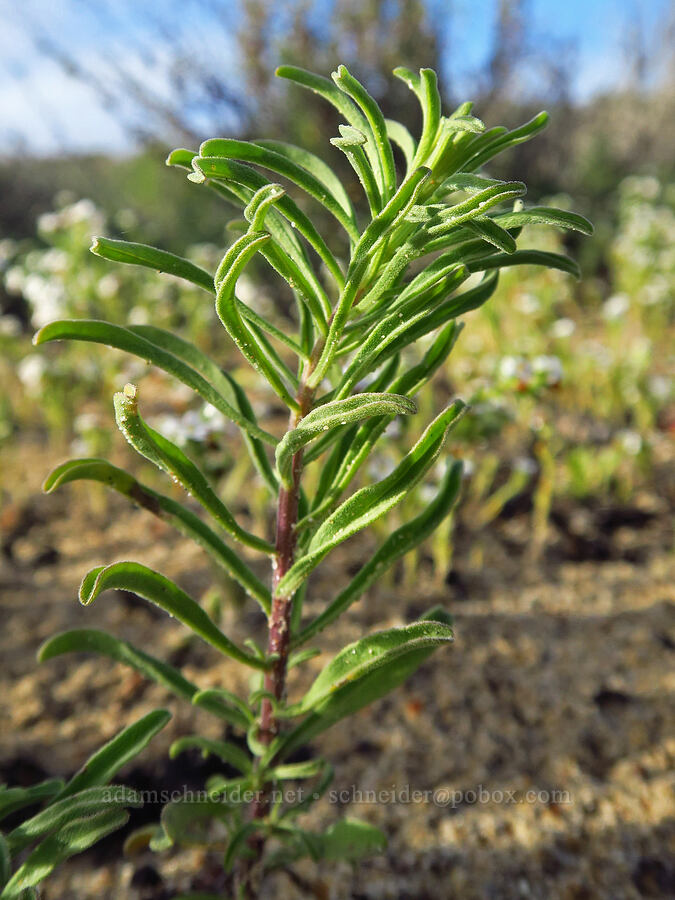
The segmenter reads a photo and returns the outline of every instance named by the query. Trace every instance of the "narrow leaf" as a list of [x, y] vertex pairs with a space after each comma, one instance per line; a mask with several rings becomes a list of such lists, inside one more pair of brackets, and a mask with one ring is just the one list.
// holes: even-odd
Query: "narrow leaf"
[[91, 756], [80, 770], [65, 786], [54, 800], [61, 800], [88, 788], [106, 784], [122, 768], [142, 751], [156, 734], [164, 728], [171, 718], [171, 714], [167, 710], [159, 709], [148, 714], [123, 730]]
[[283, 759], [296, 749], [341, 719], [354, 713], [390, 692], [404, 682], [437, 647], [453, 640], [452, 629], [444, 623], [421, 621], [410, 625], [391, 629], [370, 635], [344, 648], [322, 671], [298, 706], [297, 710], [311, 710], [308, 716], [292, 731], [287, 734], [273, 752], [274, 759]]
[[589, 220], [578, 214], [559, 209], [544, 207], [533, 207], [517, 212], [501, 214], [495, 217], [494, 221], [498, 223], [504, 229], [518, 228], [533, 224], [543, 224], [550, 225], [565, 229], [577, 231], [590, 236], [593, 232], [593, 225]]
[[296, 561], [279, 583], [276, 595], [283, 597], [291, 596], [309, 574], [330, 550], [376, 520], [399, 502], [414, 486], [438, 457], [449, 429], [457, 420], [466, 407], [461, 401], [456, 401], [430, 424], [419, 440], [390, 475], [375, 484], [364, 487], [351, 496], [321, 525], [312, 539], [305, 554]]
[[126, 807], [139, 807], [143, 805], [141, 797], [137, 792], [120, 785], [109, 785], [90, 788], [54, 803], [17, 827], [7, 837], [8, 844], [13, 853], [19, 852], [27, 846], [35, 839], [58, 829], [75, 819], [90, 816], [111, 805]]
[[210, 754], [217, 756], [226, 763], [233, 766], [244, 775], [251, 773], [252, 765], [249, 756], [239, 747], [229, 742], [211, 739], [195, 735], [180, 738], [172, 743], [169, 752], [170, 758], [174, 759], [184, 751], [196, 748], [200, 749], [205, 757]]
[[138, 563], [124, 561], [94, 568], [84, 577], [80, 589], [80, 602], [84, 605], [89, 605], [104, 591], [109, 589], [128, 590], [155, 604], [180, 621], [216, 649], [256, 669], [267, 669], [267, 663], [241, 649], [222, 633], [199, 605], [168, 578]]
[[247, 594], [255, 598], [266, 613], [271, 607], [271, 598], [269, 590], [254, 574], [235, 552], [193, 512], [174, 500], [153, 490], [135, 479], [132, 475], [104, 460], [94, 458], [69, 460], [58, 467], [47, 477], [42, 489], [48, 493], [67, 483], [82, 480], [97, 481], [119, 492], [141, 507], [167, 522], [200, 545], [227, 573], [241, 584]]
[[457, 498], [461, 482], [462, 462], [455, 462], [447, 466], [446, 473], [435, 498], [421, 514], [392, 533], [346, 587], [313, 622], [300, 632], [292, 641], [292, 646], [298, 646], [310, 639], [334, 621], [355, 602], [359, 599], [368, 588], [377, 581], [388, 568], [397, 560], [424, 541], [438, 526], [451, 510]]
[[171, 353], [132, 330], [106, 322], [94, 320], [59, 320], [45, 326], [37, 332], [33, 339], [34, 344], [38, 345], [55, 340], [81, 340], [102, 344], [129, 352], [164, 370], [190, 387], [228, 418], [249, 434], [266, 443], [276, 446], [276, 439], [253, 423], [227, 402], [205, 378]]
[[267, 541], [252, 534], [239, 526], [231, 512], [220, 499], [197, 466], [174, 444], [145, 423], [138, 412], [136, 386], [126, 385], [124, 391], [115, 393], [114, 398], [115, 415], [118, 426], [128, 442], [136, 451], [150, 461], [176, 481], [207, 510], [219, 525], [236, 539], [249, 546], [268, 554], [274, 553], [274, 549]]
[[170, 274], [184, 279], [209, 292], [214, 293], [213, 278], [207, 271], [186, 259], [169, 252], [146, 245], [101, 237], [95, 237], [90, 248], [92, 253], [110, 261], [143, 266], [161, 272]]
[[107, 835], [123, 826], [128, 820], [128, 814], [119, 808], [112, 808], [86, 818], [75, 820], [55, 834], [45, 839], [28, 857], [7, 884], [1, 895], [3, 899], [20, 898], [24, 892], [43, 881], [58, 864], [88, 848]]
[[277, 447], [276, 453], [277, 465], [282, 483], [290, 488], [292, 460], [294, 455], [311, 440], [328, 431], [372, 416], [406, 414], [410, 414], [416, 411], [415, 405], [409, 398], [389, 393], [361, 393], [346, 399], [329, 402], [315, 409], [302, 419], [296, 428], [288, 431]]

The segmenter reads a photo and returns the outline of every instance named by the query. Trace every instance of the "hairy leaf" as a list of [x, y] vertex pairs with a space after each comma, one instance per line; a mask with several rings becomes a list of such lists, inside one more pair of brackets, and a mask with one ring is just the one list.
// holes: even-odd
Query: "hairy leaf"
[[97, 481], [119, 492], [137, 504], [175, 527], [182, 533], [190, 537], [210, 554], [213, 559], [241, 584], [247, 594], [255, 598], [266, 613], [272, 605], [270, 591], [254, 574], [239, 556], [229, 547], [193, 512], [174, 500], [157, 492], [136, 480], [132, 475], [102, 459], [86, 458], [71, 460], [57, 467], [48, 477], [43, 485], [43, 490], [49, 493], [64, 484], [80, 480]]
[[276, 453], [277, 465], [282, 482], [289, 488], [291, 483], [291, 470], [293, 456], [306, 444], [326, 431], [374, 416], [404, 414], [410, 414], [416, 412], [416, 406], [409, 398], [389, 393], [361, 393], [343, 400], [332, 401], [318, 407], [302, 419], [296, 428], [288, 431], [277, 447]]
[[277, 595], [284, 597], [291, 596], [309, 574], [331, 549], [369, 525], [399, 502], [412, 488], [435, 461], [442, 448], [448, 431], [466, 408], [462, 401], [456, 401], [429, 425], [419, 440], [390, 475], [380, 481], [362, 488], [345, 501], [319, 528], [310, 542], [306, 553], [298, 559], [284, 576], [277, 587]]
[[168, 578], [138, 563], [125, 561], [94, 568], [84, 577], [79, 591], [80, 601], [83, 605], [89, 605], [105, 590], [114, 589], [131, 591], [155, 604], [180, 621], [212, 646], [221, 652], [257, 669], [267, 669], [267, 663], [241, 649], [222, 633], [199, 605]]

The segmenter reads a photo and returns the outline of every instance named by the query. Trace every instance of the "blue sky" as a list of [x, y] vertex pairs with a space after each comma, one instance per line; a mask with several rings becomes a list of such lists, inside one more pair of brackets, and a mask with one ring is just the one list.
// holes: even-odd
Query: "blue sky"
[[[130, 148], [129, 139], [116, 114], [102, 109], [95, 92], [88, 85], [68, 76], [61, 67], [38, 50], [30, 34], [43, 29], [48, 36], [55, 37], [84, 68], [95, 73], [101, 56], [110, 53], [138, 72], [144, 72], [154, 92], [163, 97], [172, 96], [160, 52], [151, 66], [141, 64], [137, 49], [146, 43], [154, 25], [153, 16], [182, 36], [189, 47], [198, 44], [223, 63], [223, 69], [236, 84], [236, 45], [224, 49], [222, 36], [216, 42], [199, 0], [113, 0], [107, 19], [92, 12], [93, 2], [79, 0], [0, 0], [0, 71], [4, 85], [0, 94], [0, 146], [14, 148], [23, 145], [29, 152], [46, 153], [62, 150], [123, 152]], [[623, 83], [625, 58], [623, 50], [627, 25], [637, 22], [648, 47], [657, 47], [669, 9], [669, 0], [529, 0], [534, 33], [558, 48], [565, 45], [576, 47], [572, 95], [580, 102], [598, 92]], [[444, 68], [456, 89], [470, 96], [472, 77], [489, 54], [494, 31], [496, 0], [427, 0], [433, 17], [448, 40]], [[237, 0], [225, 4], [229, 20], [236, 26]]]

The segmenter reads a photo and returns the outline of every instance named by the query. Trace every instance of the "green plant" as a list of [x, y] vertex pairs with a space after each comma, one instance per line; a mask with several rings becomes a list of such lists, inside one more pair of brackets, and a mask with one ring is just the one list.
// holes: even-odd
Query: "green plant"
[[[0, 897], [4, 900], [32, 900], [37, 897], [36, 887], [62, 862], [86, 849], [127, 823], [129, 817], [126, 808], [143, 806], [141, 795], [120, 785], [110, 785], [109, 781], [124, 766], [137, 756], [154, 736], [165, 726], [171, 717], [166, 710], [155, 710], [125, 729], [92, 755], [78, 772], [66, 783], [59, 779], [50, 779], [27, 788], [0, 785], [0, 820], [3, 824], [0, 834]], [[38, 812], [7, 829], [6, 821], [27, 809], [34, 809], [38, 804], [42, 807]]]
[[[130, 590], [159, 606], [216, 649], [257, 673], [253, 692], [245, 699], [225, 689], [200, 690], [176, 669], [101, 631], [72, 631], [55, 637], [42, 648], [42, 658], [85, 649], [122, 661], [225, 722], [229, 732], [246, 734], [247, 751], [235, 739], [212, 740], [196, 735], [178, 739], [171, 753], [195, 747], [219, 757], [239, 775], [211, 779], [208, 796], [197, 804], [177, 800], [165, 807], [152, 842], [156, 849], [176, 843], [201, 844], [223, 854], [226, 871], [236, 867], [238, 896], [251, 896], [262, 870], [302, 857], [354, 859], [382, 848], [384, 836], [367, 824], [345, 819], [322, 834], [307, 832], [296, 821], [329, 784], [332, 769], [326, 761], [292, 762], [292, 755], [324, 730], [399, 686], [436, 648], [453, 640], [449, 615], [438, 607], [411, 624], [370, 634], [344, 648], [321, 670], [304, 696], [290, 703], [286, 696], [287, 672], [320, 652], [305, 645], [353, 605], [390, 565], [422, 542], [449, 515], [458, 494], [462, 464], [450, 460], [435, 496], [415, 518], [395, 530], [315, 619], [303, 619], [303, 600], [310, 574], [334, 548], [376, 521], [409, 495], [441, 456], [448, 432], [466, 411], [460, 399], [443, 409], [406, 449], [390, 474], [343, 497], [373, 450], [393, 441], [384, 431], [397, 416], [415, 416], [414, 397], [445, 364], [462, 328], [457, 318], [485, 303], [495, 290], [500, 268], [522, 264], [542, 265], [578, 275], [576, 263], [556, 253], [516, 249], [516, 239], [525, 224], [548, 224], [590, 233], [590, 223], [574, 213], [543, 207], [523, 208], [524, 183], [493, 180], [476, 172], [497, 154], [535, 135], [547, 124], [544, 112], [514, 131], [484, 127], [467, 102], [444, 118], [433, 70], [395, 70], [419, 99], [424, 122], [418, 142], [399, 123], [385, 120], [375, 101], [343, 66], [329, 79], [286, 66], [278, 73], [326, 98], [347, 122], [331, 143], [345, 154], [363, 188], [369, 212], [357, 216], [348, 192], [323, 160], [298, 147], [275, 141], [207, 140], [197, 152], [176, 149], [167, 164], [187, 168], [189, 181], [207, 185], [245, 214], [234, 226], [239, 232], [214, 274], [174, 255], [145, 245], [95, 238], [92, 252], [109, 260], [152, 268], [188, 280], [213, 296], [217, 313], [234, 344], [290, 413], [285, 434], [273, 435], [257, 421], [247, 394], [228, 372], [182, 337], [149, 324], [125, 326], [93, 320], [51, 322], [37, 333], [35, 343], [71, 339], [108, 345], [132, 353], [179, 379], [239, 427], [255, 469], [277, 504], [274, 542], [243, 527], [193, 460], [140, 417], [138, 387], [129, 384], [113, 398], [118, 427], [135, 450], [181, 485], [211, 518], [211, 525], [193, 511], [193, 503], [181, 504], [101, 459], [78, 459], [59, 466], [46, 480], [46, 491], [80, 478], [103, 482], [191, 537], [256, 600], [268, 625], [267, 647], [232, 641], [182, 588], [138, 562], [120, 562], [93, 569], [80, 587], [80, 602], [89, 604], [108, 588]], [[258, 254], [286, 281], [296, 302], [296, 332], [286, 334], [236, 296], [236, 285], [244, 267]], [[329, 244], [301, 206], [308, 194], [340, 227], [340, 237]], [[270, 589], [230, 544], [233, 540], [271, 561]], [[288, 803], [277, 789], [289, 780], [316, 780], [300, 802]], [[299, 191], [297, 201], [258, 169], [274, 171]], [[394, 145], [406, 163], [403, 178], [397, 176]], [[513, 210], [494, 213], [506, 201]]]

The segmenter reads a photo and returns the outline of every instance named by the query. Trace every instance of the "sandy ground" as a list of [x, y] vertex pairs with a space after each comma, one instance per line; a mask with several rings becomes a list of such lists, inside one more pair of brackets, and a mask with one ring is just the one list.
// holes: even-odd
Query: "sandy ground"
[[[334, 797], [325, 797], [303, 821], [308, 828], [324, 825], [347, 813], [380, 826], [389, 835], [388, 853], [358, 866], [297, 863], [293, 875], [274, 875], [266, 884], [264, 897], [482, 899], [675, 897], [675, 830], [672, 773], [675, 750], [675, 614], [675, 575], [666, 503], [652, 499], [652, 514], [624, 516], [625, 524], [607, 529], [607, 511], [597, 511], [581, 554], [561, 512], [543, 561], [526, 563], [527, 528], [517, 515], [481, 533], [482, 563], [469, 563], [468, 538], [460, 522], [454, 573], [446, 585], [431, 580], [423, 565], [415, 591], [394, 581], [372, 590], [319, 645], [327, 652], [307, 665], [291, 686], [299, 689], [335, 650], [365, 631], [409, 621], [440, 601], [455, 614], [456, 644], [435, 654], [401, 690], [323, 735], [313, 749], [335, 764]], [[175, 718], [125, 775], [135, 786], [189, 784], [198, 789], [203, 772], [189, 772], [190, 759], [166, 764], [166, 748], [176, 736], [197, 730], [217, 736], [213, 721], [108, 660], [73, 656], [36, 666], [34, 653], [43, 640], [66, 627], [103, 627], [171, 661], [202, 686], [220, 685], [245, 693], [244, 675], [208, 649], [185, 639], [180, 627], [132, 596], [108, 594], [85, 610], [75, 600], [80, 577], [91, 565], [133, 557], [168, 574], [199, 597], [214, 577], [203, 554], [143, 513], [81, 486], [40, 497], [38, 483], [54, 459], [41, 448], [27, 448], [22, 458], [23, 477], [7, 478], [2, 514], [0, 779], [25, 784], [44, 776], [70, 773], [102, 742], [127, 723], [158, 706], [170, 708]], [[210, 863], [195, 852], [118, 861], [116, 839], [64, 866], [48, 884], [46, 898], [161, 900], [200, 883], [190, 874]], [[232, 601], [224, 609], [222, 627], [239, 640], [263, 631], [255, 608]], [[359, 564], [359, 542], [349, 544], [339, 560], [346, 566]], [[335, 571], [316, 583], [315, 597], [328, 596]], [[322, 608], [316, 599], [307, 612]], [[150, 821], [159, 810], [146, 809]]]

